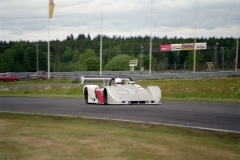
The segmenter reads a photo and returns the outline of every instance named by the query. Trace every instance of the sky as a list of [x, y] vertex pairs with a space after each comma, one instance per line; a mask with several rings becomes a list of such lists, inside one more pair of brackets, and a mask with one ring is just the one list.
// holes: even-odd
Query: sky
[[123, 37], [152, 35], [158, 37], [178, 37], [187, 38], [202, 37], [206, 38], [213, 37], [232, 37], [236, 38], [239, 37], [240, 11], [240, 0], [54, 0], [55, 5], [53, 18], [48, 19], [48, 6], [49, 0], [0, 0], [0, 41], [18, 41], [23, 40], [32, 42], [42, 40], [64, 40], [68, 36], [72, 34], [76, 39], [79, 34], [89, 35], [93, 38], [101, 34], [109, 36], [119, 36]]

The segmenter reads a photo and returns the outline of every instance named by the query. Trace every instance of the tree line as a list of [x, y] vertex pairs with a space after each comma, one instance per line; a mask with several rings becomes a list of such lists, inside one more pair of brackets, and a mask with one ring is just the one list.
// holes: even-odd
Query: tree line
[[[99, 71], [100, 61], [100, 35], [91, 38], [89, 34], [86, 36], [83, 34], [79, 34], [76, 38], [71, 34], [61, 41], [59, 40], [54, 40], [50, 41], [50, 59], [51, 63], [50, 68], [51, 72], [91, 71]], [[103, 71], [125, 71], [129, 70], [129, 60], [138, 59], [138, 65], [134, 70], [140, 70], [140, 61], [145, 70], [149, 70], [149, 56], [150, 36], [133, 36], [129, 37], [115, 36], [115, 35], [111, 37], [103, 35], [102, 38], [102, 61]], [[39, 70], [47, 70], [48, 41], [40, 41], [34, 42], [25, 41], [19, 40], [21, 41], [0, 41], [0, 72], [33, 72], [37, 70], [37, 65]], [[166, 69], [171, 69], [174, 63], [179, 68], [185, 65], [186, 69], [192, 70], [193, 62], [193, 51], [165, 52], [160, 52], [160, 44], [194, 43], [194, 38], [171, 37], [173, 38], [166, 37], [152, 37], [152, 62], [151, 66], [153, 70], [158, 71], [162, 70], [162, 65]], [[236, 55], [236, 38], [231, 37], [229, 38], [218, 38], [214, 37], [206, 38], [197, 38], [196, 42], [207, 42], [207, 49], [205, 50], [197, 51], [196, 58], [197, 67], [196, 70], [202, 70], [205, 62], [214, 62], [214, 56], [217, 56], [217, 64], [214, 65], [221, 67], [222, 60], [224, 59], [225, 68], [233, 68], [234, 62]], [[221, 56], [224, 52], [224, 57]]]

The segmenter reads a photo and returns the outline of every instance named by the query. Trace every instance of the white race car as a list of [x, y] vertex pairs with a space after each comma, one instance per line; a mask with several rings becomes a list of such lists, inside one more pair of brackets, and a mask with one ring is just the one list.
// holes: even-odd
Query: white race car
[[124, 78], [87, 78], [83, 76], [79, 78], [81, 83], [83, 86], [84, 81], [88, 80], [99, 81], [103, 81], [103, 87], [100, 88], [99, 85], [93, 84], [85, 85], [83, 88], [83, 92], [86, 104], [92, 103], [90, 104], [161, 104], [161, 92], [159, 87], [157, 86], [148, 86], [147, 88], [143, 88], [140, 86], [134, 83], [134, 82], [130, 77]]

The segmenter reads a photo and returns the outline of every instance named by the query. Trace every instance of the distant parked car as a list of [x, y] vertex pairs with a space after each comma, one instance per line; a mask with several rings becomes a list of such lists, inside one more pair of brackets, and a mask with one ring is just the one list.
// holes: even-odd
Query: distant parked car
[[0, 73], [0, 82], [12, 82], [19, 81], [19, 77], [18, 76], [14, 76], [8, 73]]
[[[48, 73], [44, 71], [39, 71], [33, 74], [34, 75], [29, 75], [28, 78], [31, 79], [36, 80], [34, 79], [47, 80], [48, 78]], [[54, 78], [54, 76], [52, 75], [50, 75], [50, 78]]]

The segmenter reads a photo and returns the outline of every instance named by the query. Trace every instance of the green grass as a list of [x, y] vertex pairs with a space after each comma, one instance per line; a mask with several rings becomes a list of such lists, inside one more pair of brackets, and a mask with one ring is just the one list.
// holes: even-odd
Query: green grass
[[96, 159], [105, 160], [109, 159], [120, 160], [130, 160], [134, 159], [143, 160], [149, 159], [154, 160], [165, 159], [186, 160], [190, 159], [205, 160], [210, 160], [214, 159], [223, 160], [235, 160], [240, 159], [240, 134], [200, 130], [185, 128], [133, 123], [111, 121], [105, 120], [98, 120], [70, 117], [48, 116], [29, 114], [0, 113], [0, 159], [5, 160], [61, 160], [72, 159], [70, 160], [80, 159], [89, 160]]
[[162, 92], [162, 95], [163, 99], [168, 100], [168, 99], [172, 101], [194, 101], [215, 102], [238, 103], [240, 103], [240, 78], [217, 78], [215, 79], [206, 78], [202, 79], [187, 79], [165, 80], [149, 80], [137, 82], [144, 87], [146, 87], [152, 85], [156, 85], [160, 87]]
[[[9, 160], [41, 160], [82, 159], [86, 160], [91, 159], [114, 159], [118, 160], [147, 159], [185, 159], [197, 159], [201, 160], [214, 159], [231, 159], [235, 160], [240, 159], [240, 134], [200, 130], [185, 128], [133, 123], [98, 120], [69, 117], [49, 116], [26, 114], [0, 113], [0, 159]], [[134, 81], [144, 87], [152, 85], [160, 86], [162, 93], [162, 101], [191, 101], [230, 103], [240, 103], [240, 78], [200, 79], [155, 80], [139, 81]], [[83, 98], [82, 90], [82, 86], [70, 86], [72, 80], [63, 79], [58, 80], [40, 81], [33, 81], [10, 83], [0, 83], [0, 88], [6, 88], [0, 91], [0, 96], [46, 97], [65, 98]], [[11, 90], [5, 89], [9, 86], [21, 86], [24, 85], [33, 85], [46, 86], [40, 89], [24, 90]], [[48, 87], [52, 84], [66, 84], [66, 87], [54, 88]]]
[[[162, 101], [172, 101], [195, 102], [207, 102], [230, 103], [240, 103], [240, 77], [233, 77], [231, 78], [214, 78], [192, 79], [182, 79], [150, 80], [134, 81], [144, 87], [150, 86], [152, 85], [161, 87], [162, 97]], [[72, 84], [72, 81], [68, 79], [58, 79], [60, 80], [38, 81], [23, 82], [9, 83], [0, 83], [0, 89], [2, 87], [6, 88], [9, 86], [33, 85], [37, 85], [46, 86], [45, 88], [30, 90], [23, 90], [11, 91], [6, 89], [4, 90], [0, 90], [0, 96], [13, 96], [36, 97], [42, 97], [77, 98], [83, 98], [82, 87], [84, 86], [76, 86], [72, 87], [67, 84]], [[56, 88], [52, 88], [48, 86], [52, 84], [66, 84], [66, 87]]]

